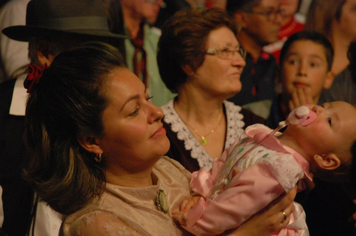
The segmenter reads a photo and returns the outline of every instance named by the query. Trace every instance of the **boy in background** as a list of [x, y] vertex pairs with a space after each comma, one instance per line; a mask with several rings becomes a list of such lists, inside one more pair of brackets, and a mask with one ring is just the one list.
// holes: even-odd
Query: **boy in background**
[[282, 91], [273, 102], [268, 120], [271, 127], [273, 128], [277, 127], [279, 122], [285, 120], [289, 113], [294, 109], [304, 104], [317, 104], [322, 91], [331, 87], [334, 77], [331, 69], [333, 58], [333, 51], [332, 46], [326, 37], [319, 33], [311, 31], [301, 31], [290, 36], [282, 48], [280, 58], [280, 67], [279, 80], [282, 85]]

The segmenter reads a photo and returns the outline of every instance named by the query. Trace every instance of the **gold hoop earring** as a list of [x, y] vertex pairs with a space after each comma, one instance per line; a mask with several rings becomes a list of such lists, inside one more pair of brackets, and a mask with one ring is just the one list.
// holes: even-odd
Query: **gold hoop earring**
[[102, 154], [99, 154], [94, 158], [97, 163], [100, 163], [102, 159]]

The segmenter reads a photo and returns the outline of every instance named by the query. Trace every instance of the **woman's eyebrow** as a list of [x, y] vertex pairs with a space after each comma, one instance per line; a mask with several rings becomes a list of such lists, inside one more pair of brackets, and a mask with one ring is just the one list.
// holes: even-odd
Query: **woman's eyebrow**
[[127, 104], [133, 100], [135, 100], [139, 99], [139, 95], [137, 94], [138, 95], [134, 95], [130, 97], [125, 101], [120, 110], [121, 112]]

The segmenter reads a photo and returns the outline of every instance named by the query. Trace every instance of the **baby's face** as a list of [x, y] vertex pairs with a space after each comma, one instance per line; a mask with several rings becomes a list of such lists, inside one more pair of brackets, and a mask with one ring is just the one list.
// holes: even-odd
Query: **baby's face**
[[305, 151], [307, 155], [312, 157], [316, 154], [322, 155], [326, 155], [331, 153], [335, 154], [340, 158], [350, 157], [351, 156], [350, 152], [351, 146], [356, 139], [356, 107], [346, 102], [339, 101], [337, 102], [326, 103], [321, 106], [314, 106], [312, 109], [317, 115], [315, 120], [307, 126], [291, 125], [287, 128], [289, 135], [293, 136], [296, 141]]
[[288, 94], [292, 94], [297, 89], [303, 89], [316, 100], [318, 99], [323, 88], [330, 88], [333, 78], [332, 73], [328, 71], [328, 67], [325, 50], [322, 45], [308, 40], [298, 40], [293, 42], [290, 47], [282, 64], [282, 75], [281, 73], [284, 88]]

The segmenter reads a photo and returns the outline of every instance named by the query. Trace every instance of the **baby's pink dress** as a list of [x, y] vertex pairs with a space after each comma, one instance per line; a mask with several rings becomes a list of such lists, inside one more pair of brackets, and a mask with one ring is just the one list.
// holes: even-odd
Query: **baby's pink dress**
[[[299, 154], [293, 150], [283, 145], [273, 136], [269, 137], [251, 151], [248, 155], [243, 155], [261, 140], [265, 138], [271, 130], [265, 126], [259, 124], [248, 127], [245, 133], [247, 137], [240, 140], [244, 142], [237, 141], [218, 158], [214, 160], [212, 170], [209, 172], [203, 169], [193, 173], [191, 183], [192, 191], [202, 196], [197, 205], [184, 214], [188, 224], [184, 228], [197, 235], [215, 235], [220, 234], [229, 229], [235, 228], [239, 226], [253, 215], [263, 209], [272, 201], [284, 192], [288, 192], [297, 184], [300, 179], [307, 178], [312, 179], [309, 172], [309, 163]], [[277, 235], [309, 235], [307, 226], [305, 220], [305, 214], [303, 209], [298, 203], [294, 203], [295, 207], [295, 211], [291, 218], [290, 224], [275, 234]], [[223, 191], [219, 191], [220, 184], [226, 183], [224, 178], [220, 176], [224, 173], [228, 173], [237, 159], [239, 163], [235, 166], [240, 172], [228, 181], [228, 187]]]

